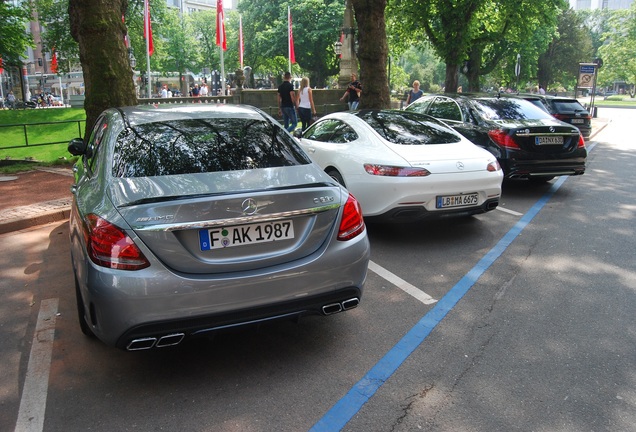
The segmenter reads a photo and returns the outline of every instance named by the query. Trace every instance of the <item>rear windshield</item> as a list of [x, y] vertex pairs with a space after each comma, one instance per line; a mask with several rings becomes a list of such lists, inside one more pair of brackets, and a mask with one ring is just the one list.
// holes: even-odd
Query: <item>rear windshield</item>
[[553, 118], [549, 114], [532, 103], [523, 99], [503, 98], [479, 99], [475, 100], [475, 107], [483, 118], [491, 120], [522, 120], [549, 119]]
[[411, 112], [403, 111], [360, 111], [357, 115], [369, 125], [386, 140], [394, 144], [409, 145], [419, 145], [442, 144], [456, 143], [461, 141], [461, 137], [451, 129], [440, 122], [431, 117]]
[[113, 163], [113, 177], [141, 177], [240, 170], [309, 164], [311, 162], [292, 138], [278, 126], [262, 120], [232, 118], [228, 119], [186, 119], [142, 124], [130, 127], [121, 132], [115, 145]]
[[584, 107], [576, 100], [554, 100], [553, 102], [554, 108], [556, 113], [564, 113], [568, 112], [577, 113], [577, 112], [581, 113], [586, 111]]

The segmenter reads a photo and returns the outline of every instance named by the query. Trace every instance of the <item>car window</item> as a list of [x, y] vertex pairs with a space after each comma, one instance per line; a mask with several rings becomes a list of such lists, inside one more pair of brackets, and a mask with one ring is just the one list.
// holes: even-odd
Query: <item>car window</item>
[[475, 108], [483, 118], [491, 120], [522, 120], [545, 119], [553, 119], [550, 115], [530, 102], [522, 99], [504, 98], [497, 98], [487, 99], [474, 99], [474, 106]]
[[320, 121], [313, 125], [303, 134], [303, 138], [317, 141], [326, 142], [331, 142], [331, 138], [335, 131], [341, 123], [334, 119], [326, 119], [328, 120]]
[[377, 111], [360, 111], [357, 115], [362, 119], [386, 140], [394, 144], [411, 145], [443, 144], [456, 143], [461, 141], [460, 136], [446, 126], [432, 118], [415, 113], [402, 111], [385, 111], [381, 112]]
[[560, 113], [572, 112], [573, 113], [579, 112], [580, 113], [586, 111], [584, 107], [576, 100], [558, 100], [554, 99], [553, 102], [555, 112]]
[[229, 118], [227, 119], [187, 119], [148, 123], [128, 127], [119, 134], [114, 148], [112, 172], [115, 177], [130, 177], [155, 176], [240, 170], [298, 165], [311, 163], [295, 141], [278, 126], [266, 121], [241, 118]]
[[430, 98], [421, 98], [407, 107], [406, 110], [419, 113], [422, 114], [426, 114], [429, 107], [434, 98], [428, 97]]
[[449, 98], [437, 97], [432, 103], [428, 111], [428, 114], [436, 118], [440, 119], [458, 121], [462, 121], [461, 111], [457, 103], [453, 100]]
[[337, 122], [338, 124], [334, 129], [333, 134], [331, 138], [331, 142], [338, 143], [345, 143], [354, 141], [358, 138], [358, 134], [349, 126], [343, 122]]
[[105, 116], [101, 116], [96, 122], [91, 134], [87, 147], [86, 164], [90, 171], [92, 172], [99, 157], [102, 142], [108, 130], [108, 121]]

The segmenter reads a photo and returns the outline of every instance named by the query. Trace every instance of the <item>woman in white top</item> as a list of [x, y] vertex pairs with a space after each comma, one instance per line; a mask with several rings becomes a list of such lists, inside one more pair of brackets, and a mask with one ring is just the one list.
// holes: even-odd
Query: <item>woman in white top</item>
[[312, 90], [309, 84], [309, 78], [303, 77], [300, 84], [299, 95], [296, 99], [298, 113], [302, 124], [302, 131], [306, 130], [309, 126], [311, 122], [312, 116], [316, 114], [313, 98]]

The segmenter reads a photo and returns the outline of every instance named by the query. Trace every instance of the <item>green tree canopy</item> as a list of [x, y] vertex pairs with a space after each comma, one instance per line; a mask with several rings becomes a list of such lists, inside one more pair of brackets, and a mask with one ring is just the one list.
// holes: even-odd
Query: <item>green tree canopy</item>
[[605, 42], [598, 50], [598, 54], [603, 60], [604, 65], [599, 71], [599, 81], [608, 84], [618, 81], [622, 81], [631, 86], [630, 96], [633, 98], [635, 94], [634, 88], [636, 84], [636, 44], [636, 3], [632, 3], [630, 10], [615, 11], [608, 21], [608, 29], [601, 39]]
[[15, 6], [13, 2], [5, 1], [0, 1], [0, 56], [5, 66], [20, 66], [22, 57], [28, 47], [33, 47], [33, 41], [30, 35], [25, 30], [31, 14], [28, 2], [24, 2], [19, 6]]

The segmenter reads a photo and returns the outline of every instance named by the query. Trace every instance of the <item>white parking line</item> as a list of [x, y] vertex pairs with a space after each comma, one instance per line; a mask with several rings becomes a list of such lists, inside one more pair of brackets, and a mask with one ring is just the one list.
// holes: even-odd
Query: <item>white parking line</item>
[[437, 302], [436, 300], [418, 288], [405, 281], [382, 267], [371, 261], [369, 261], [369, 269], [389, 282], [395, 285], [418, 300], [425, 304], [431, 304]]
[[504, 208], [500, 206], [497, 206], [496, 209], [497, 210], [513, 215], [521, 217], [522, 215], [523, 217], [523, 213], [521, 213], [511, 210]]
[[50, 367], [55, 330], [56, 318], [58, 307], [58, 298], [42, 300], [37, 321], [26, 374], [15, 432], [39, 432], [43, 430], [44, 417], [45, 413]]

